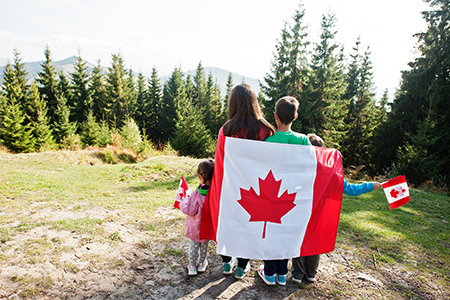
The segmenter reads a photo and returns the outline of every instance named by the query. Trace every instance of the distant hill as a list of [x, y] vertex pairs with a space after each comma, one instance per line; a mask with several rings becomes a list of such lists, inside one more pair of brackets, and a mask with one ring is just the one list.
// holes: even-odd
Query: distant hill
[[[213, 67], [204, 67], [206, 77], [211, 73], [217, 81], [221, 88], [222, 97], [226, 92], [226, 85], [228, 77], [230, 72], [219, 68]], [[67, 75], [74, 72], [75, 57], [72, 56], [63, 60], [57, 61], [53, 61], [51, 65], [54, 65], [57, 72], [61, 70]], [[243, 82], [249, 84], [255, 91], [258, 94], [260, 90], [259, 84], [257, 79], [252, 78], [241, 75], [231, 72], [233, 80], [233, 85], [239, 84]], [[34, 62], [25, 62], [24, 64], [25, 68], [28, 73], [27, 80], [31, 81], [33, 78], [37, 77], [37, 73], [41, 71], [42, 69], [41, 65], [44, 61], [38, 61]], [[3, 84], [3, 72], [6, 65], [0, 66], [0, 84]], [[170, 75], [167, 75], [160, 77], [162, 85], [170, 76]], [[195, 75], [196, 70], [189, 70], [184, 73], [187, 74]], [[88, 62], [87, 63], [90, 70], [95, 66]], [[151, 74], [143, 74], [148, 78]], [[105, 73], [108, 68], [105, 67]]]

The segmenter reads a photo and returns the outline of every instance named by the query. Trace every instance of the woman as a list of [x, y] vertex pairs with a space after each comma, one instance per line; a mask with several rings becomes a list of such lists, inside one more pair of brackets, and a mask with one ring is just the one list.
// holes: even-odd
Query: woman
[[[228, 120], [221, 128], [219, 132], [219, 140], [225, 136], [239, 138], [257, 140], [263, 141], [268, 137], [274, 134], [276, 130], [263, 116], [257, 98], [256, 94], [250, 86], [246, 84], [241, 84], [234, 87], [230, 94], [228, 102]], [[243, 278], [250, 269], [249, 259], [245, 258], [237, 258], [222, 255], [223, 267], [223, 274], [228, 275], [232, 273], [233, 269], [236, 264], [235, 277], [239, 279]], [[217, 151], [223, 151], [218, 145]], [[211, 202], [218, 201], [217, 199], [212, 199]], [[219, 155], [216, 151], [216, 157]]]

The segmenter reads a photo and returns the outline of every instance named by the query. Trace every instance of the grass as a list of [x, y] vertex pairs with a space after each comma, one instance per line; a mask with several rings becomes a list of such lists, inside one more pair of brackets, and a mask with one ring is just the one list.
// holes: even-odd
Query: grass
[[[410, 189], [411, 199], [409, 203], [394, 210], [390, 209], [384, 196], [382, 189], [357, 197], [344, 196], [337, 242], [351, 248], [360, 249], [361, 261], [370, 262], [363, 265], [366, 267], [371, 264], [378, 266], [398, 265], [405, 271], [420, 274], [419, 280], [437, 282], [439, 286], [447, 286], [450, 278], [450, 230], [449, 220], [450, 212], [450, 198], [446, 195], [426, 192], [415, 189]], [[411, 291], [406, 291], [406, 295]]]
[[[111, 243], [120, 241], [122, 237], [118, 231], [106, 235], [101, 228], [105, 222], [114, 221], [114, 216], [108, 215], [105, 219], [81, 217], [77, 219], [44, 220], [32, 221], [31, 217], [45, 210], [57, 211], [70, 209], [75, 212], [82, 212], [99, 207], [120, 212], [130, 217], [143, 230], [164, 239], [164, 231], [174, 223], [182, 224], [182, 220], [176, 219], [165, 221], [155, 220], [153, 213], [159, 206], [171, 207], [182, 173], [192, 186], [197, 185], [196, 168], [199, 160], [184, 157], [168, 156], [156, 156], [136, 164], [102, 164], [87, 152], [69, 152], [61, 151], [35, 154], [0, 154], [0, 245], [9, 241], [18, 234], [42, 226], [79, 233], [89, 239], [104, 235], [103, 239]], [[405, 285], [393, 282], [388, 286], [392, 295], [401, 295], [405, 298], [417, 298], [428, 281], [448, 291], [450, 287], [450, 197], [444, 194], [432, 193], [417, 189], [410, 189], [411, 202], [401, 207], [391, 211], [382, 189], [356, 197], [344, 196], [336, 245], [354, 254], [351, 262], [357, 270], [396, 270], [421, 275], [411, 278], [416, 282], [407, 286], [416, 286], [418, 290], [412, 290]], [[41, 237], [27, 240], [24, 250], [29, 264], [38, 261], [40, 252], [55, 255], [63, 252], [60, 240]], [[338, 289], [331, 282], [307, 288], [319, 294], [323, 292], [337, 298], [350, 295]], [[46, 282], [35, 282], [29, 278], [16, 278], [27, 290], [23, 291], [31, 296], [50, 283]], [[179, 257], [183, 256], [181, 250], [165, 247], [159, 255]], [[152, 240], [143, 240], [135, 245], [139, 248], [151, 248]], [[64, 265], [68, 272], [75, 273], [79, 271], [76, 266]], [[110, 263], [111, 268], [120, 267], [125, 262], [118, 260]], [[4, 261], [7, 257], [0, 249], [0, 259]]]

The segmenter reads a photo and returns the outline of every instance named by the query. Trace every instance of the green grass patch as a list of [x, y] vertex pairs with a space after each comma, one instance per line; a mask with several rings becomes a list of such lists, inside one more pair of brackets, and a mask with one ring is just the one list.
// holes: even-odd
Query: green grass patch
[[391, 210], [385, 197], [382, 189], [356, 197], [350, 197], [344, 195], [338, 236], [338, 242], [351, 247], [367, 248], [372, 251], [360, 252], [369, 261], [373, 261], [374, 256], [377, 262], [386, 264], [399, 263], [406, 267], [411, 271], [416, 272], [431, 280], [438, 274], [442, 279], [449, 276], [448, 269], [443, 267], [450, 265], [450, 227], [449, 223], [450, 209], [450, 200], [448, 196], [441, 194], [434, 194], [410, 188], [411, 199], [409, 203], [395, 210]]
[[79, 233], [87, 233], [95, 235], [99, 232], [100, 228], [98, 225], [104, 221], [100, 219], [84, 218], [79, 219], [70, 219], [55, 221], [52, 227], [59, 230], [66, 230]]

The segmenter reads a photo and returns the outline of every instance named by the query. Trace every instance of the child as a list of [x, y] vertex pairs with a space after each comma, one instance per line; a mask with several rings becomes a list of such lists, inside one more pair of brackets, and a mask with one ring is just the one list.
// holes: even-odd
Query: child
[[[292, 260], [292, 271], [291, 269], [293, 275], [292, 279], [294, 282], [301, 283], [304, 277], [308, 282], [316, 282], [315, 276], [319, 265], [320, 255], [313, 255], [311, 256], [305, 256], [294, 258]], [[349, 184], [344, 178], [344, 185], [343, 194], [350, 196], [357, 196], [377, 189], [381, 187], [381, 184], [377, 182], [367, 182], [360, 184]], [[315, 134], [310, 133], [307, 136], [313, 146], [326, 147], [323, 139]]]
[[185, 233], [186, 237], [190, 238], [189, 251], [189, 256], [188, 275], [197, 275], [197, 272], [204, 272], [208, 264], [207, 258], [208, 244], [209, 240], [199, 239], [200, 232], [201, 218], [203, 205], [211, 182], [214, 168], [214, 161], [211, 159], [200, 162], [197, 169], [197, 174], [200, 184], [192, 194], [190, 197], [182, 201], [179, 206], [180, 206], [181, 211], [187, 215], [185, 225]]
[[[306, 135], [292, 131], [291, 128], [292, 122], [297, 119], [298, 115], [297, 112], [299, 105], [298, 100], [293, 97], [287, 96], [278, 100], [275, 107], [275, 113], [274, 113], [277, 126], [277, 132], [273, 135], [265, 139], [265, 141], [277, 143], [307, 145], [311, 145]], [[288, 263], [288, 259], [283, 259], [281, 260], [264, 260], [264, 265], [259, 266], [257, 271], [259, 275], [266, 284], [271, 285], [277, 283], [280, 285], [285, 285], [288, 271], [287, 265]]]

